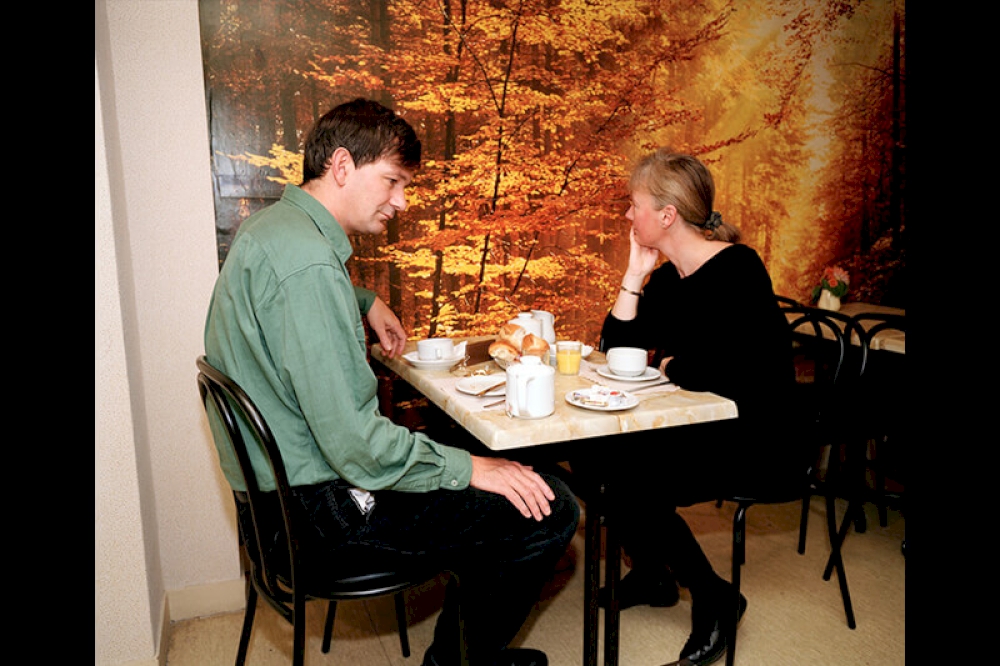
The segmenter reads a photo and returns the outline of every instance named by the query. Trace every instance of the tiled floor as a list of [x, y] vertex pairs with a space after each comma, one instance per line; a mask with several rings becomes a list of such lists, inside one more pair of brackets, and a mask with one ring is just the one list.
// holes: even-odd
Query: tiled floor
[[[902, 514], [890, 509], [887, 527], [880, 527], [874, 507], [867, 504], [868, 530], [862, 534], [850, 533], [843, 551], [858, 628], [848, 629], [836, 579], [821, 580], [828, 552], [822, 499], [813, 498], [806, 555], [796, 553], [800, 507], [795, 504], [753, 507], [748, 514], [747, 564], [743, 568], [742, 589], [750, 604], [739, 630], [736, 663], [741, 666], [902, 666], [905, 662], [905, 559], [899, 550], [906, 531]], [[444, 588], [439, 580], [407, 595], [411, 656], [405, 660], [401, 654], [391, 598], [343, 604], [339, 608], [331, 653], [320, 651], [325, 605], [313, 602], [308, 611], [306, 666], [420, 666], [423, 652], [429, 644]], [[577, 666], [582, 663], [583, 524], [516, 643], [545, 650], [552, 666]], [[670, 608], [638, 607], [622, 612], [620, 666], [657, 666], [675, 659], [690, 630], [690, 598], [684, 589], [679, 604]], [[168, 639], [167, 666], [220, 666], [234, 663], [242, 622], [242, 612], [176, 622]], [[681, 510], [718, 572], [729, 579], [733, 506], [707, 503]], [[247, 666], [283, 666], [291, 663], [291, 627], [263, 603], [258, 608]]]

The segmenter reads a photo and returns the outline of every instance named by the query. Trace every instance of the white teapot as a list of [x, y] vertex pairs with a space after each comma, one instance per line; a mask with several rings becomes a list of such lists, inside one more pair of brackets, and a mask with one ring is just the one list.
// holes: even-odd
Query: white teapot
[[554, 398], [555, 390], [554, 384], [555, 370], [550, 366], [543, 364], [539, 358], [534, 356], [524, 356], [519, 363], [513, 364], [506, 369], [506, 410], [509, 415], [521, 418], [542, 418], [550, 415], [554, 412], [555, 404]]

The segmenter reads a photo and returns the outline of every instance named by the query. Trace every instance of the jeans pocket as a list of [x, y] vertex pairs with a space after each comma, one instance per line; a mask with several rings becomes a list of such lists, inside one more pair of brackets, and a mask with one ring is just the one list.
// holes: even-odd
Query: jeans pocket
[[303, 516], [313, 535], [327, 545], [336, 545], [346, 543], [351, 535], [367, 523], [350, 494], [349, 487], [344, 482], [332, 481], [311, 486], [293, 488], [293, 493], [299, 499], [303, 512]]

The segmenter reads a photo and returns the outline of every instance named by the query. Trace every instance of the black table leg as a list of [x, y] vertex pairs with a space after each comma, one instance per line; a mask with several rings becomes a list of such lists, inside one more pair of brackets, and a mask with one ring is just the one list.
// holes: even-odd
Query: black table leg
[[586, 512], [585, 529], [585, 556], [584, 623], [583, 666], [597, 666], [599, 623], [599, 612], [597, 595], [600, 584], [601, 519], [600, 512], [597, 507], [588, 505]]
[[605, 518], [605, 569], [604, 584], [608, 591], [608, 606], [605, 611], [604, 666], [618, 666], [619, 648], [620, 610], [617, 594], [617, 583], [620, 579], [621, 558], [620, 551], [620, 545], [612, 523]]

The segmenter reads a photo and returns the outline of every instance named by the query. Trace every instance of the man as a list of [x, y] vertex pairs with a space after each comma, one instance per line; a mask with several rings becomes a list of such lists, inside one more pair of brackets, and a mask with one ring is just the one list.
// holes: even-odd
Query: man
[[[208, 361], [239, 383], [263, 412], [279, 443], [293, 490], [315, 529], [308, 544], [319, 567], [324, 554], [349, 545], [435, 558], [461, 580], [463, 627], [470, 663], [476, 666], [545, 666], [548, 658], [538, 650], [508, 648], [573, 535], [579, 520], [579, 506], [564, 483], [511, 460], [475, 456], [394, 424], [378, 412], [377, 381], [366, 358], [364, 315], [390, 358], [401, 352], [407, 337], [398, 319], [376, 294], [353, 285], [345, 265], [352, 252], [349, 234], [382, 234], [389, 219], [407, 207], [405, 191], [420, 163], [421, 144], [410, 124], [374, 101], [359, 99], [334, 107], [320, 119], [305, 140], [303, 184], [287, 186], [280, 201], [245, 220], [238, 232], [215, 286], [206, 324], [205, 347]], [[448, 666], [459, 661], [457, 600], [450, 587], [423, 665]], [[220, 450], [220, 462], [233, 489], [244, 489], [236, 462]], [[263, 464], [256, 470], [264, 490], [275, 486]]]

